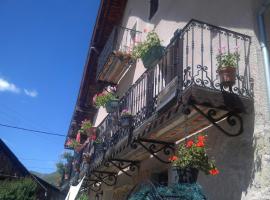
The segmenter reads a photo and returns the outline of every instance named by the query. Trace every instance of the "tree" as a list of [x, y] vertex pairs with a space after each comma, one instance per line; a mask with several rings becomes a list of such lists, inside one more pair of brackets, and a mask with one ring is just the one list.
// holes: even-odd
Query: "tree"
[[37, 192], [37, 184], [30, 178], [22, 178], [24, 179], [12, 180], [13, 181], [6, 180], [0, 183], [0, 199], [3, 200], [36, 200]]

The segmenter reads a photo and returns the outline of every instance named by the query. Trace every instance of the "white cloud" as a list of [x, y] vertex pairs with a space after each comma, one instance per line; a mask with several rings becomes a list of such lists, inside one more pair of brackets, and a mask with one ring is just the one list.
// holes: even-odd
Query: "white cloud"
[[20, 89], [14, 84], [9, 82], [2, 78], [0, 78], [0, 92], [3, 92], [8, 91], [6, 92], [20, 93]]
[[33, 97], [37, 97], [38, 93], [36, 90], [32, 90], [24, 89], [24, 93], [28, 96]]

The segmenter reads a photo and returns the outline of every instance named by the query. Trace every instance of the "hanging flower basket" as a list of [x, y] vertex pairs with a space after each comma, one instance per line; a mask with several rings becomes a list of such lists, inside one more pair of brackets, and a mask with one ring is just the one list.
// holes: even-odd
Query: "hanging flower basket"
[[238, 47], [235, 47], [235, 52], [231, 52], [227, 51], [225, 47], [221, 47], [217, 56], [216, 56], [218, 68], [217, 72], [218, 72], [220, 79], [220, 83], [221, 87], [231, 87], [235, 84], [236, 76], [236, 69], [238, 65], [236, 64], [238, 63], [240, 59], [240, 55], [238, 51]]
[[153, 31], [152, 31], [147, 34], [146, 39], [144, 42], [140, 43], [136, 46], [133, 48], [132, 55], [135, 59], [140, 58], [141, 58], [145, 67], [146, 68], [150, 68], [156, 65], [159, 61], [162, 56], [164, 51], [164, 47], [161, 46], [161, 42], [157, 34]]
[[199, 170], [203, 171], [206, 175], [210, 174], [213, 175], [217, 175], [219, 172], [215, 165], [214, 160], [209, 159], [208, 155], [206, 154], [205, 143], [206, 139], [205, 136], [199, 135], [201, 136], [196, 137], [195, 140], [188, 140], [186, 143], [180, 144], [178, 150], [177, 155], [175, 155], [169, 158], [169, 159], [173, 164], [173, 171], [175, 176], [174, 179], [177, 183], [192, 183], [196, 182]]
[[105, 106], [107, 113], [112, 113], [117, 111], [119, 106], [119, 100], [117, 99], [111, 99], [113, 100], [108, 101]]
[[199, 171], [198, 169], [194, 168], [185, 168], [183, 169], [179, 167], [175, 166], [172, 169], [172, 174], [173, 180], [172, 180], [174, 184], [181, 183], [196, 183]]
[[222, 67], [224, 68], [220, 68], [218, 71], [220, 78], [220, 84], [225, 87], [231, 87], [235, 84], [236, 76], [236, 67]]
[[164, 51], [164, 47], [160, 46], [154, 46], [152, 47], [151, 47], [145, 55], [141, 58], [143, 63], [145, 67], [145, 68], [149, 68], [153, 67], [158, 64], [159, 61], [162, 56]]
[[121, 116], [120, 119], [120, 123], [121, 127], [122, 127], [126, 128], [131, 126], [132, 124], [132, 116], [130, 115], [128, 116]]
[[130, 127], [132, 125], [132, 121], [133, 117], [132, 114], [127, 110], [129, 109], [125, 109], [123, 110], [122, 110], [119, 121], [120, 122], [120, 126], [124, 128]]
[[119, 102], [119, 101], [115, 93], [117, 88], [109, 86], [101, 93], [97, 94], [93, 97], [93, 101], [94, 105], [98, 108], [101, 107], [105, 107], [107, 112], [109, 113], [116, 112], [118, 108]]

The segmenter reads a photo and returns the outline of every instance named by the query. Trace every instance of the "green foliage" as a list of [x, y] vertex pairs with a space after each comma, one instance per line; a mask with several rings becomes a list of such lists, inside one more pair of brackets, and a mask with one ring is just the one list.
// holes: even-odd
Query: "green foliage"
[[81, 127], [79, 131], [82, 135], [83, 134], [87, 135], [90, 128], [91, 129], [92, 128], [92, 124], [90, 120], [84, 119], [86, 120], [82, 121]]
[[152, 31], [147, 34], [146, 39], [144, 42], [140, 43], [134, 47], [132, 53], [132, 57], [137, 58], [141, 58], [145, 56], [151, 48], [156, 47], [157, 47], [161, 46], [161, 42], [157, 34], [153, 31]]
[[216, 57], [218, 64], [218, 68], [220, 69], [228, 67], [237, 67], [237, 63], [240, 59], [240, 55], [239, 54], [236, 50], [234, 53], [226, 53], [220, 52]]
[[21, 179], [9, 181], [4, 181], [0, 182], [0, 199], [3, 200], [36, 200], [37, 186], [37, 185], [32, 179], [28, 178], [23, 178], [25, 179]]
[[74, 149], [80, 146], [80, 143], [74, 139], [69, 139], [67, 143], [67, 147], [68, 146]]
[[60, 161], [61, 162], [57, 162], [56, 165], [57, 171], [58, 173], [63, 174], [65, 171], [65, 167], [64, 163]]
[[202, 171], [206, 174], [212, 173], [210, 174], [216, 175], [218, 172], [214, 163], [214, 160], [209, 159], [207, 153], [206, 155], [205, 142], [205, 136], [198, 136], [194, 141], [190, 140], [185, 143], [180, 144], [178, 150], [177, 155], [177, 159], [173, 159], [173, 165], [178, 166], [183, 169], [186, 168], [195, 168]]
[[61, 179], [61, 175], [58, 171], [47, 174], [38, 173], [38, 172], [31, 171], [32, 174], [34, 174], [47, 182], [55, 186], [58, 186], [59, 184], [59, 179]]
[[78, 200], [88, 200], [89, 199], [87, 194], [86, 193], [82, 193], [75, 199]]
[[95, 95], [94, 99], [94, 103], [96, 107], [105, 107], [106, 104], [110, 101], [115, 100], [117, 99], [115, 95], [112, 93], [105, 91], [97, 95]]
[[67, 152], [67, 151], [63, 153], [61, 157], [67, 161], [67, 162], [73, 159], [73, 156], [71, 152]]

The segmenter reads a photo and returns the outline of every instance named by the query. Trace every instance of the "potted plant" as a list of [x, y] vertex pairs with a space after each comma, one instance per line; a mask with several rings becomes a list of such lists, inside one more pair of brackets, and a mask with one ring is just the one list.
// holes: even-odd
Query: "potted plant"
[[119, 104], [119, 101], [115, 94], [115, 87], [108, 87], [108, 88], [104, 90], [104, 91], [100, 93], [95, 95], [93, 98], [93, 102], [95, 106], [99, 108], [100, 107], [105, 107], [107, 112], [109, 113], [116, 112], [118, 108]]
[[66, 144], [67, 146], [73, 149], [78, 152], [80, 151], [82, 146], [77, 140], [73, 139], [68, 139], [67, 143]]
[[206, 154], [205, 143], [205, 136], [199, 136], [194, 139], [196, 140], [189, 140], [185, 143], [184, 144], [180, 144], [178, 150], [177, 155], [175, 155], [169, 158], [169, 162], [170, 160], [173, 164], [172, 172], [176, 175], [174, 181], [180, 183], [192, 183], [196, 182], [199, 170], [203, 171], [206, 174], [217, 175], [219, 172], [214, 163], [214, 160], [209, 159], [208, 155]]
[[145, 41], [140, 43], [134, 47], [132, 53], [132, 57], [136, 59], [141, 58], [145, 68], [150, 68], [156, 65], [159, 61], [162, 56], [164, 51], [164, 47], [161, 46], [161, 42], [157, 34], [153, 31], [152, 31], [147, 34], [146, 39]]
[[132, 123], [132, 118], [133, 118], [131, 113], [130, 113], [128, 109], [123, 109], [125, 110], [122, 110], [120, 117], [120, 121], [119, 119], [120, 123], [121, 127], [127, 128], [125, 127], [130, 127]]
[[238, 52], [237, 47], [234, 52], [226, 52], [226, 50], [223, 46], [219, 51], [218, 55], [216, 56], [218, 68], [218, 70], [217, 70], [220, 77], [220, 82], [221, 86], [228, 87], [232, 87], [235, 83], [236, 77], [236, 73], [237, 63], [240, 59], [240, 56]]

